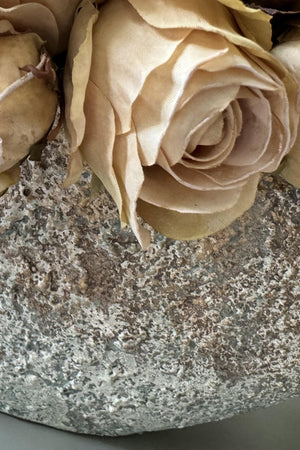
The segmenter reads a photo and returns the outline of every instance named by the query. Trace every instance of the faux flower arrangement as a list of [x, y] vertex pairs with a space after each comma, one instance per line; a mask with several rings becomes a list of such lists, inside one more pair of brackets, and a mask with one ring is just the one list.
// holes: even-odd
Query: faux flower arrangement
[[227, 226], [253, 204], [260, 174], [279, 170], [288, 181], [299, 187], [300, 148], [299, 125], [300, 99], [300, 1], [182, 0], [134, 0], [80, 1], [42, 0], [34, 2], [0, 0], [0, 91], [0, 135], [1, 139], [0, 192], [16, 180], [19, 162], [29, 153], [31, 145], [47, 133], [54, 119], [57, 99], [55, 79], [50, 57], [66, 49], [68, 43], [64, 80], [65, 120], [70, 139], [71, 153], [66, 185], [75, 182], [80, 176], [85, 161], [117, 203], [122, 225], [130, 225], [143, 248], [149, 246], [150, 234], [140, 223], [139, 216], [159, 232], [176, 239], [197, 239], [211, 234]]

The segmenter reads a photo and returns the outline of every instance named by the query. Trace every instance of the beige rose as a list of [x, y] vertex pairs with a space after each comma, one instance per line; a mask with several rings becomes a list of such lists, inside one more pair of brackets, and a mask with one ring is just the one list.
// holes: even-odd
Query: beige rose
[[0, 20], [8, 20], [13, 24], [14, 28], [20, 31], [33, 31], [46, 41], [48, 50], [53, 54], [58, 53], [66, 49], [75, 11], [80, 0], [38, 0], [34, 1], [24, 0], [0, 0]]
[[8, 186], [17, 181], [19, 172], [19, 162], [30, 152], [30, 147], [45, 136], [54, 120], [57, 106], [57, 98], [53, 84], [55, 76], [46, 49], [52, 56], [66, 50], [73, 19], [79, 0], [40, 0], [36, 1], [22, 0], [0, 0], [0, 193], [4, 192]]
[[[55, 80], [55, 73], [51, 67], [50, 60], [43, 47], [43, 41], [34, 33], [25, 33], [19, 34], [7, 20], [0, 20], [0, 195], [10, 186], [18, 180], [19, 172], [19, 162], [26, 157], [32, 145], [42, 139], [48, 131], [54, 121], [57, 105], [57, 96], [52, 84]], [[33, 72], [37, 74], [37, 78]]]
[[87, 0], [82, 3], [71, 34], [66, 74], [67, 123], [70, 134], [72, 151], [68, 182], [75, 181], [82, 169], [82, 160], [86, 161], [111, 194], [118, 207], [122, 224], [129, 224], [144, 248], [149, 244], [149, 233], [138, 222], [137, 213], [157, 230], [169, 237], [180, 239], [194, 239], [209, 235], [227, 226], [251, 206], [254, 200], [260, 172], [274, 172], [294, 143], [298, 125], [298, 102], [299, 88], [293, 76], [273, 57], [256, 42], [241, 35], [236, 16], [248, 18], [243, 2], [223, 0], [110, 0], [97, 11]]

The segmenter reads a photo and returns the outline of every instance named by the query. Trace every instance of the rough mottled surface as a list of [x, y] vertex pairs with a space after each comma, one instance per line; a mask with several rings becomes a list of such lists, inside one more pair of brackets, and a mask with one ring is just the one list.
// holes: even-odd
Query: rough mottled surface
[[130, 230], [121, 231], [115, 206], [105, 192], [90, 201], [89, 174], [85, 173], [80, 183], [66, 190], [61, 190], [65, 166], [64, 146], [56, 143], [43, 154], [41, 163], [24, 162], [21, 183], [0, 199], [0, 300], [0, 411], [59, 428], [86, 433], [113, 435], [186, 426], [224, 418], [258, 406], [267, 406], [300, 393], [299, 348], [299, 213], [296, 209], [299, 193], [280, 178], [264, 177], [254, 207], [226, 230], [202, 241], [185, 243], [172, 241], [155, 233], [149, 251], [141, 250]]

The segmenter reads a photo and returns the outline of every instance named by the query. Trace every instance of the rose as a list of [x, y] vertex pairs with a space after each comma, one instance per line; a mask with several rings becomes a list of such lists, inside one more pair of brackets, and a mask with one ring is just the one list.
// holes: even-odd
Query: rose
[[[287, 33], [282, 41], [282, 43], [274, 47], [272, 54], [284, 65], [288, 68], [291, 73], [293, 73], [300, 87], [300, 28], [294, 28], [291, 32]], [[284, 163], [281, 174], [292, 184], [293, 184], [300, 189], [300, 127], [299, 125], [296, 141], [292, 149], [287, 156]]]
[[30, 147], [45, 136], [54, 120], [57, 106], [57, 98], [54, 88], [55, 74], [48, 55], [44, 47], [53, 55], [66, 49], [74, 14], [80, 0], [41, 0], [37, 1], [19, 0], [0, 0], [0, 155], [0, 194], [4, 192], [9, 185], [17, 181], [19, 172], [19, 163], [30, 152]]
[[32, 31], [37, 33], [40, 37], [46, 41], [49, 50], [53, 55], [66, 49], [70, 31], [73, 20], [74, 13], [80, 0], [39, 0], [35, 1], [23, 0], [0, 0], [0, 20], [9, 20], [18, 31]]
[[43, 41], [34, 33], [18, 33], [9, 21], [0, 19], [0, 195], [10, 186], [18, 180], [19, 170], [19, 163], [28, 153], [32, 145], [42, 139], [48, 131], [55, 117], [57, 105], [57, 95], [50, 83], [55, 81], [55, 73], [51, 66], [50, 59], [43, 47]]
[[[171, 237], [192, 238], [209, 234], [226, 225], [249, 207], [253, 200], [259, 171], [274, 171], [295, 140], [298, 118], [296, 108], [297, 87], [289, 74], [258, 46], [240, 36], [227, 11], [217, 2], [204, 3], [198, 2], [149, 2], [112, 0], [101, 9], [99, 20], [89, 6], [83, 8], [75, 23], [74, 32], [71, 38], [69, 79], [73, 81], [73, 89], [67, 81], [67, 91], [72, 94], [69, 102], [69, 125], [73, 149], [80, 145], [80, 152], [74, 152], [70, 170], [70, 179], [77, 173], [81, 154], [112, 194], [118, 205], [123, 222], [129, 222], [142, 242], [146, 239], [135, 218], [136, 206], [143, 217], [158, 230]], [[85, 73], [76, 69], [81, 59], [85, 58]], [[81, 119], [84, 106], [86, 129]], [[133, 47], [139, 57], [133, 57]], [[194, 49], [191, 60], [187, 58]], [[95, 22], [93, 36], [91, 31]], [[91, 52], [92, 62], [89, 70]]]
[[149, 243], [148, 233], [140, 225], [136, 216], [136, 211], [157, 230], [170, 237], [182, 239], [193, 239], [208, 235], [228, 225], [253, 204], [260, 172], [274, 172], [294, 142], [298, 124], [298, 86], [293, 77], [286, 69], [258, 44], [242, 36], [230, 10], [222, 4], [229, 1], [205, 0], [110, 0], [97, 12], [89, 2], [83, 2], [71, 34], [66, 74], [67, 125], [70, 133], [72, 153], [68, 181], [74, 181], [82, 170], [82, 158], [86, 161], [111, 194], [118, 206], [122, 224], [129, 223], [143, 246]]

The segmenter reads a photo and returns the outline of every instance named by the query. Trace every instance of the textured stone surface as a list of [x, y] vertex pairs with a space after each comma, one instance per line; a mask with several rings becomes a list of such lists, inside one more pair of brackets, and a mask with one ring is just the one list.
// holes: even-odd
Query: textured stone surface
[[44, 153], [41, 163], [24, 162], [22, 182], [0, 199], [0, 305], [0, 411], [60, 428], [86, 433], [113, 435], [185, 426], [223, 418], [259, 406], [267, 406], [300, 393], [299, 357], [299, 212], [296, 208], [300, 194], [280, 178], [264, 177], [254, 207], [226, 230], [202, 241], [185, 243], [172, 241], [155, 233], [149, 251], [141, 251], [130, 229], [121, 231], [115, 206], [105, 192], [91, 201], [89, 197], [89, 174], [85, 173], [78, 186], [60, 190], [65, 167], [64, 147], [56, 143]]

